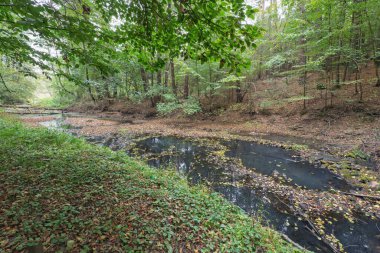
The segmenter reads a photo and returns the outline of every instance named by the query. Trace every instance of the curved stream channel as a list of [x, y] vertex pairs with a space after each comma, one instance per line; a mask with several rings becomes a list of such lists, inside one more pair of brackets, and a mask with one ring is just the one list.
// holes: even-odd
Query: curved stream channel
[[[353, 187], [328, 170], [312, 164], [300, 158], [295, 152], [276, 147], [247, 141], [212, 139], [191, 139], [169, 136], [149, 136], [131, 137], [116, 135], [86, 137], [89, 142], [107, 146], [115, 150], [125, 150], [129, 155], [142, 158], [151, 166], [158, 168], [174, 168], [192, 184], [204, 183], [215, 191], [221, 194], [228, 200], [241, 208], [250, 215], [259, 217], [265, 225], [272, 227], [303, 247], [316, 252], [333, 252], [331, 248], [310, 230], [310, 224], [293, 213], [285, 201], [280, 199], [269, 188], [261, 187], [246, 183], [261, 179], [260, 177], [252, 178], [245, 173], [239, 173], [239, 168], [276, 180], [276, 183], [290, 186], [295, 189], [309, 189], [315, 191], [327, 191], [331, 189], [349, 191]], [[346, 252], [354, 253], [379, 252], [380, 246], [380, 220], [372, 220], [361, 213], [356, 215], [354, 224], [350, 222], [340, 214], [334, 214], [331, 224], [326, 225], [326, 233], [333, 234], [342, 244]], [[66, 125], [62, 127], [60, 119], [42, 123], [42, 125], [52, 128], [64, 130], [75, 134], [75, 129], [68, 130]]]

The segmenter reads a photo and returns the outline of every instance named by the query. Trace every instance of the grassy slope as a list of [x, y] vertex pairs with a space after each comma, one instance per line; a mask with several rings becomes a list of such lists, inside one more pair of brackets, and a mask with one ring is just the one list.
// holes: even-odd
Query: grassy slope
[[27, 128], [12, 119], [5, 119], [4, 114], [0, 120], [0, 252], [21, 251], [43, 245], [45, 251], [81, 252], [129, 252], [133, 251], [162, 252], [209, 252], [250, 252], [257, 251], [280, 252], [294, 252], [293, 248], [283, 242], [276, 233], [263, 227], [219, 196], [199, 187], [190, 187], [172, 172], [164, 172], [151, 169], [119, 152], [114, 152], [109, 149], [88, 144], [81, 140], [64, 134], [42, 129]]

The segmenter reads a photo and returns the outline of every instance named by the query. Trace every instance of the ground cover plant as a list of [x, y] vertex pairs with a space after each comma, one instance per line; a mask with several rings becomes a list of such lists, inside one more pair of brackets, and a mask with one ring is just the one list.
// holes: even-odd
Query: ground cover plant
[[237, 208], [216, 194], [211, 193], [202, 187], [190, 187], [172, 171], [165, 172], [152, 169], [120, 152], [114, 152], [106, 148], [88, 144], [84, 141], [58, 132], [40, 128], [27, 128], [13, 119], [1, 117], [0, 122], [0, 208], [0, 249], [5, 252], [14, 251], [24, 252], [28, 250], [39, 252], [119, 252], [250, 252], [258, 251], [275, 252], [292, 252], [297, 251], [281, 240], [279, 234], [262, 226]]

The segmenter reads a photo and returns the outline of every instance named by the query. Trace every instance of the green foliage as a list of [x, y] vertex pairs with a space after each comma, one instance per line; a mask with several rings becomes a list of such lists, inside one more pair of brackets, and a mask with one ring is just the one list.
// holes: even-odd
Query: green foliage
[[149, 98], [157, 96], [161, 96], [163, 93], [165, 97], [165, 100], [169, 100], [170, 98], [167, 97], [169, 91], [167, 87], [161, 85], [155, 84], [152, 86], [148, 88], [150, 89], [146, 92], [145, 96]]
[[0, 185], [6, 189], [7, 197], [0, 202], [0, 235], [1, 239], [0, 250], [5, 252], [18, 251], [26, 251], [29, 245], [42, 245], [52, 251], [68, 250], [78, 252], [87, 252], [94, 248], [101, 252], [122, 251], [132, 252], [141, 251], [163, 252], [182, 250], [184, 240], [191, 251], [210, 252], [216, 251], [225, 252], [237, 251], [242, 252], [268, 251], [285, 252], [297, 252], [297, 250], [285, 243], [276, 232], [263, 227], [245, 214], [237, 207], [229, 203], [216, 193], [211, 193], [203, 187], [189, 187], [185, 181], [171, 171], [154, 170], [129, 157], [123, 152], [114, 152], [107, 148], [88, 144], [83, 140], [61, 133], [41, 128], [28, 129], [15, 121], [1, 117], [0, 122]]
[[168, 115], [177, 110], [181, 108], [181, 104], [175, 101], [171, 102], [167, 102], [159, 103], [157, 105], [157, 111], [162, 115]]
[[289, 148], [296, 151], [304, 151], [308, 149], [308, 146], [307, 145], [299, 144], [292, 144]]
[[287, 98], [286, 101], [289, 102], [295, 102], [300, 101], [313, 99], [313, 97], [311, 96], [295, 96], [293, 97]]
[[182, 109], [185, 115], [189, 115], [187, 116], [193, 115], [202, 111], [201, 104], [200, 106], [199, 100], [193, 97], [191, 97], [189, 98], [183, 102], [182, 107]]
[[174, 94], [169, 93], [163, 95], [164, 99], [164, 102], [160, 103], [157, 104], [157, 111], [162, 115], [168, 115], [180, 109], [182, 109], [183, 113], [188, 116], [193, 115], [202, 111], [201, 104], [200, 106], [199, 100], [194, 97], [190, 97], [182, 102], [178, 101]]
[[326, 84], [322, 83], [317, 83], [316, 88], [318, 90], [325, 90], [327, 88]]
[[260, 103], [260, 107], [265, 108], [267, 108], [272, 106], [277, 103], [275, 101], [271, 101], [267, 100], [269, 101], [263, 101]]
[[[3, 22], [2, 29], [6, 31], [0, 39], [4, 42], [0, 53], [23, 62], [28, 62], [39, 65], [46, 69], [50, 67], [45, 64], [45, 60], [54, 61], [79, 69], [80, 65], [96, 66], [103, 74], [111, 74], [114, 70], [110, 61], [116, 53], [114, 48], [123, 49], [119, 51], [137, 59], [146, 67], [150, 69], [157, 69], [163, 67], [167, 55], [171, 58], [181, 56], [193, 59], [198, 59], [203, 62], [210, 60], [222, 61], [232, 69], [239, 69], [243, 60], [238, 52], [254, 46], [254, 39], [260, 35], [260, 29], [250, 24], [243, 24], [247, 17], [253, 18], [255, 10], [242, 1], [220, 0], [213, 2], [198, 1], [188, 2], [166, 1], [151, 1], [143, 0], [126, 2], [115, 0], [89, 0], [83, 4], [73, 1], [69, 9], [65, 0], [53, 0], [54, 4], [29, 0], [19, 0], [16, 5], [10, 0], [6, 0], [0, 7], [0, 18]], [[34, 37], [38, 37], [38, 43], [40, 47], [54, 47], [63, 54], [63, 61], [29, 45], [36, 41]], [[114, 19], [119, 20], [115, 25]], [[232, 53], [232, 49], [238, 50]]]
[[[190, 96], [205, 97], [211, 109], [215, 97], [235, 96], [229, 90], [236, 90], [243, 94], [255, 86], [255, 80], [274, 77], [300, 77], [300, 84], [305, 73], [315, 72], [330, 79], [328, 83], [337, 82], [329, 87], [316, 86], [316, 90], [327, 89], [331, 91], [339, 86], [343, 81], [332, 77], [336, 71], [351, 73], [364, 70], [364, 64], [372, 61], [378, 65], [380, 20], [377, 18], [380, 6], [376, 0], [359, 1], [351, 0], [347, 1], [333, 0], [271, 1], [256, 9], [249, 5], [247, 1], [226, 0], [208, 1], [149, 1], [93, 0], [79, 1], [56, 0], [50, 1], [22, 0], [16, 1], [4, 0], [0, 7], [0, 39], [2, 43], [0, 54], [2, 64], [26, 75], [33, 75], [32, 66], [39, 66], [43, 76], [51, 77], [54, 94], [66, 105], [70, 101], [127, 98], [139, 102], [146, 99], [160, 97], [168, 92], [187, 95], [184, 86], [188, 83]], [[21, 89], [15, 88], [24, 102], [31, 93], [32, 88], [20, 81]], [[18, 100], [0, 83], [1, 100]], [[177, 107], [172, 102], [169, 106], [161, 106], [162, 112]], [[306, 79], [305, 90], [307, 96], [310, 84]], [[174, 74], [168, 63], [174, 62]]]
[[[73, 1], [59, 0], [47, 1], [25, 0], [16, 1], [6, 0], [0, 6], [0, 23], [2, 45], [0, 52], [2, 60], [18, 66], [38, 65], [45, 75], [54, 80], [57, 96], [68, 96], [73, 100], [91, 99], [93, 100], [112, 99], [116, 97], [130, 96], [134, 100], [140, 100], [167, 93], [166, 88], [160, 87], [162, 80], [157, 81], [151, 88], [148, 87], [151, 77], [138, 77], [142, 69], [149, 74], [162, 70], [170, 59], [178, 58], [182, 62], [191, 59], [202, 64], [208, 62], [216, 62], [220, 68], [225, 67], [229, 71], [238, 73], [250, 64], [247, 56], [241, 53], [255, 46], [255, 39], [260, 36], [261, 29], [244, 21], [255, 16], [256, 10], [242, 1], [229, 0], [207, 1], [154, 1], [140, 0], [136, 1], [102, 0]], [[186, 72], [196, 76], [194, 71], [188, 68]], [[143, 93], [143, 97], [137, 98], [138, 92]]]
[[62, 109], [66, 108], [72, 104], [73, 100], [68, 97], [65, 97], [55, 96], [53, 97], [40, 99], [34, 103], [32, 104], [38, 107], [51, 108]]
[[227, 83], [241, 81], [245, 79], [245, 77], [243, 76], [239, 76], [239, 77], [235, 75], [229, 75], [225, 77], [218, 81], [220, 83]]
[[29, 69], [23, 69], [24, 73], [19, 71], [15, 68], [4, 66], [0, 61], [0, 103], [7, 104], [21, 103], [25, 103], [33, 96], [36, 86], [36, 82], [28, 73]]
[[356, 159], [361, 159], [366, 160], [370, 158], [370, 156], [362, 150], [360, 148], [356, 148], [351, 150], [345, 154], [346, 157], [350, 157]]

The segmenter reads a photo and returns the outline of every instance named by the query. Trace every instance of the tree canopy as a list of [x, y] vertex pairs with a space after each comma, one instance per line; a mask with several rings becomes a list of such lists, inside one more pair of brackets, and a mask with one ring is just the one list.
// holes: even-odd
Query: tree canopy
[[[157, 69], [163, 66], [166, 58], [173, 58], [181, 56], [185, 59], [197, 59], [204, 62], [210, 59], [217, 60], [234, 70], [239, 70], [245, 63], [241, 56], [241, 52], [255, 45], [254, 39], [260, 35], [260, 30], [255, 26], [247, 22], [247, 18], [253, 18], [255, 11], [251, 6], [245, 4], [243, 0], [193, 1], [188, 0], [176, 1], [161, 0], [153, 1], [144, 0], [132, 1], [114, 0], [110, 1], [98, 0], [52, 0], [48, 1], [26, 0], [15, 1], [7, 0], [0, 3], [1, 39], [0, 54], [20, 63], [29, 63], [38, 65], [44, 69], [50, 68], [48, 62], [52, 61], [76, 67], [88, 64], [100, 69], [104, 73], [112, 73], [111, 59], [118, 57], [136, 57], [147, 69]], [[49, 52], [48, 49], [59, 52], [55, 55]]]

